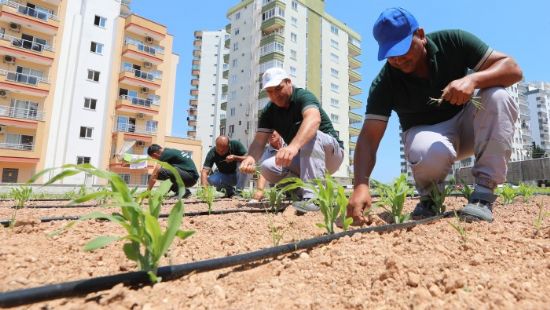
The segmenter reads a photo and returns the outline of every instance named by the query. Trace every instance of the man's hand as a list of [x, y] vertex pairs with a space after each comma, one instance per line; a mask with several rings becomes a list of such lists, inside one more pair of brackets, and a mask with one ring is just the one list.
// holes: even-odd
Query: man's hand
[[236, 156], [231, 154], [232, 155], [228, 155], [225, 159], [226, 162], [232, 162], [236, 160]]
[[289, 145], [278, 150], [278, 151], [275, 157], [275, 164], [279, 166], [286, 167], [290, 166], [291, 163], [294, 157], [298, 154], [299, 150], [293, 146]]
[[450, 103], [454, 105], [462, 105], [470, 100], [475, 90], [475, 86], [473, 80], [468, 76], [464, 77], [451, 82], [444, 88], [442, 93], [441, 98]]
[[352, 226], [361, 226], [367, 222], [367, 220], [364, 216], [364, 209], [370, 209], [371, 205], [371, 197], [368, 185], [364, 184], [359, 184], [354, 190], [349, 200], [349, 203], [347, 209], [347, 217], [352, 217], [353, 221]]
[[253, 199], [260, 201], [264, 198], [264, 191], [260, 189], [257, 189], [254, 194], [253, 197]]
[[256, 163], [255, 159], [251, 156], [247, 156], [241, 163], [239, 168], [241, 172], [251, 174], [255, 173], [256, 169]]

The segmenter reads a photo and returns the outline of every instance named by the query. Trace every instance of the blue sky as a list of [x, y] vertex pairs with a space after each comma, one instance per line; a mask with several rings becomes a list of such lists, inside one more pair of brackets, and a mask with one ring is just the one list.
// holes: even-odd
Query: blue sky
[[[522, 1], [500, 0], [461, 0], [457, 1], [423, 0], [400, 1], [384, 0], [325, 0], [325, 8], [328, 13], [345, 23], [362, 36], [362, 54], [358, 58], [364, 65], [359, 71], [364, 79], [358, 84], [364, 91], [358, 98], [365, 103], [370, 83], [384, 63], [376, 60], [377, 46], [372, 36], [372, 25], [382, 10], [389, 7], [400, 6], [410, 11], [417, 19], [420, 25], [428, 32], [437, 30], [457, 28], [469, 31], [475, 34], [496, 50], [503, 52], [515, 58], [523, 70], [525, 81], [550, 81], [550, 19], [547, 14], [550, 10], [550, 0], [528, 0]], [[174, 36], [174, 52], [180, 55], [180, 61], [178, 65], [173, 127], [173, 136], [185, 136], [187, 125], [186, 120], [190, 89], [193, 33], [196, 30], [217, 30], [223, 28], [228, 22], [226, 15], [227, 10], [239, 2], [238, 0], [209, 0], [193, 1], [171, 0], [133, 0], [131, 7], [136, 14], [149, 18], [167, 26], [169, 33]], [[377, 179], [386, 182], [398, 176], [400, 168], [398, 126], [396, 115], [393, 115], [379, 149], [376, 166], [372, 176]]]

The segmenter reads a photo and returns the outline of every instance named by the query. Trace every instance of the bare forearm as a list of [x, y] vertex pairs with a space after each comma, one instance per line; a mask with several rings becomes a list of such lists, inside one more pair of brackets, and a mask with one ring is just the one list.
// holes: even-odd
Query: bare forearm
[[507, 57], [497, 61], [486, 69], [473, 73], [469, 76], [474, 83], [476, 89], [480, 89], [497, 86], [508, 87], [522, 79], [522, 71], [516, 62], [511, 57]]
[[263, 191], [265, 187], [266, 183], [266, 179], [262, 176], [260, 175], [259, 179], [258, 180], [257, 186], [257, 190], [261, 190]]
[[249, 148], [248, 154], [244, 156], [241, 156], [244, 158], [239, 161], [241, 161], [245, 159], [247, 155], [252, 157], [257, 161], [263, 153], [265, 146], [265, 140], [262, 145], [261, 139], [254, 139], [252, 143]]
[[208, 174], [209, 170], [205, 169], [202, 169], [201, 172], [201, 185], [203, 186], [208, 185]]
[[375, 166], [376, 160], [376, 151], [371, 151], [367, 145], [358, 145], [355, 152], [354, 157], [354, 185], [357, 186], [363, 184], [369, 185], [369, 179], [372, 172]]
[[289, 145], [299, 149], [313, 138], [317, 132], [319, 128], [320, 124], [320, 117], [318, 118], [304, 118], [300, 127], [296, 135], [292, 140]]

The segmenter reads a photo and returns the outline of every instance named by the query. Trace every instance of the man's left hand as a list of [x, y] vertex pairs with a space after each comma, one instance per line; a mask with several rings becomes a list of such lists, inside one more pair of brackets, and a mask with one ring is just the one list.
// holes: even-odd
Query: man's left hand
[[225, 160], [227, 162], [232, 162], [236, 160], [236, 156], [234, 155], [228, 155]]
[[294, 157], [298, 154], [299, 150], [293, 146], [289, 145], [278, 150], [278, 151], [275, 157], [275, 164], [279, 166], [286, 167], [290, 166], [291, 163]]
[[454, 105], [462, 105], [470, 100], [475, 90], [475, 86], [473, 81], [467, 76], [464, 77], [451, 82], [444, 88], [442, 93], [441, 98], [450, 103]]

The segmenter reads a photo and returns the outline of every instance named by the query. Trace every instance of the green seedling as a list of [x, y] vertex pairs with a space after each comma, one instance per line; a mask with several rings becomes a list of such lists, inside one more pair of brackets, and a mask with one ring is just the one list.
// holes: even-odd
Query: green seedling
[[455, 187], [462, 195], [467, 201], [470, 201], [472, 195], [474, 190], [463, 180], [461, 180], [459, 185], [458, 183]]
[[248, 200], [250, 200], [252, 198], [253, 194], [254, 193], [250, 190], [244, 189], [242, 190], [241, 190], [240, 194], [239, 194], [241, 198]]
[[539, 235], [541, 230], [543, 226], [544, 221], [546, 217], [550, 216], [550, 212], [545, 212], [543, 202], [542, 204], [542, 200], [540, 203], [536, 203], [536, 204], [538, 208], [538, 214], [533, 224], [535, 229], [535, 235]]
[[454, 222], [449, 222], [449, 223], [457, 232], [460, 236], [463, 243], [465, 243], [467, 240], [467, 236], [466, 231], [464, 227], [461, 223], [460, 219], [456, 211], [454, 211]]
[[498, 194], [503, 200], [503, 204], [506, 205], [513, 203], [514, 200], [517, 195], [517, 193], [515, 189], [509, 184], [505, 184], [503, 187], [498, 190]]
[[[431, 105], [440, 106], [444, 101], [445, 100], [441, 98], [437, 98], [429, 97], [429, 99], [428, 104]], [[481, 102], [476, 98], [472, 97], [470, 101], [474, 106], [476, 109], [477, 110], [484, 109]]]
[[330, 174], [326, 174], [324, 179], [315, 179], [305, 182], [299, 178], [288, 178], [283, 181], [284, 186], [282, 190], [283, 192], [292, 191], [299, 188], [306, 188], [312, 191], [315, 196], [310, 200], [321, 208], [320, 210], [324, 218], [324, 223], [316, 223], [317, 226], [326, 230], [328, 234], [333, 234], [335, 224], [338, 219], [341, 221], [343, 230], [346, 231], [354, 220], [350, 217], [346, 217], [346, 212], [348, 203], [348, 199], [345, 194], [344, 188], [339, 184], [335, 180]]
[[[163, 181], [158, 188], [152, 191], [146, 191], [134, 197], [131, 191], [121, 177], [115, 173], [98, 169], [89, 164], [74, 165], [68, 164], [58, 168], [52, 168], [44, 170], [33, 176], [29, 182], [34, 182], [45, 174], [58, 169], [62, 170], [48, 180], [44, 185], [52, 184], [67, 177], [82, 173], [91, 174], [108, 182], [108, 187], [100, 191], [91, 193], [75, 199], [70, 203], [78, 203], [105, 198], [109, 199], [112, 203], [120, 208], [120, 213], [115, 213], [111, 215], [99, 212], [95, 212], [82, 216], [78, 221], [94, 219], [101, 219], [110, 221], [119, 225], [126, 230], [126, 235], [120, 236], [100, 236], [87, 243], [84, 248], [85, 251], [92, 251], [106, 246], [113, 242], [124, 241], [123, 250], [127, 258], [137, 263], [140, 270], [147, 272], [153, 284], [162, 280], [156, 275], [160, 260], [167, 252], [175, 237], [185, 239], [192, 235], [194, 231], [185, 231], [180, 229], [184, 212], [184, 207], [181, 198], [185, 191], [183, 183], [179, 174], [171, 165], [161, 162], [157, 162], [170, 171], [175, 175], [179, 188], [178, 200], [170, 212], [165, 231], [160, 227], [159, 218], [162, 205], [162, 200], [172, 185], [170, 180]], [[64, 227], [60, 232], [75, 225], [78, 222], [74, 221]], [[142, 207], [141, 202], [148, 202]]]
[[268, 226], [270, 234], [272, 238], [273, 247], [274, 246], [278, 246], [284, 235], [284, 229], [278, 226], [274, 223], [273, 219], [275, 215], [271, 215], [270, 217], [269, 215], [269, 221]]
[[528, 185], [524, 183], [520, 183], [519, 186], [516, 191], [518, 195], [523, 197], [523, 201], [526, 202], [528, 202], [530, 198], [534, 195], [535, 189], [531, 186]]
[[284, 193], [281, 189], [280, 191], [277, 187], [272, 187], [264, 191], [264, 195], [267, 197], [271, 210], [274, 211], [279, 209], [283, 199]]
[[406, 180], [406, 174], [401, 174], [390, 186], [373, 180], [373, 183], [376, 184], [377, 192], [380, 195], [379, 200], [375, 205], [383, 208], [391, 214], [394, 220], [394, 223], [402, 223], [408, 221], [410, 218], [410, 214], [403, 214], [404, 203], [408, 195], [412, 195], [414, 191], [409, 185]]
[[30, 198], [32, 194], [32, 188], [23, 186], [15, 188], [11, 188], [11, 195], [13, 198], [15, 202], [15, 204], [13, 208], [12, 216], [9, 224], [10, 228], [13, 228], [16, 222], [17, 212], [20, 209], [24, 208], [26, 203]]
[[433, 211], [437, 214], [441, 214], [446, 211], [446, 207], [444, 203], [444, 202], [446, 198], [452, 191], [454, 187], [452, 184], [442, 186], [442, 190], [436, 183], [432, 184], [432, 188], [430, 193], [430, 197], [434, 204], [433, 207]]
[[216, 191], [215, 187], [208, 185], [200, 187], [199, 187], [196, 194], [198, 198], [204, 202], [208, 205], [208, 210], [209, 214], [211, 213], [212, 209], [213, 202], [216, 196]]

